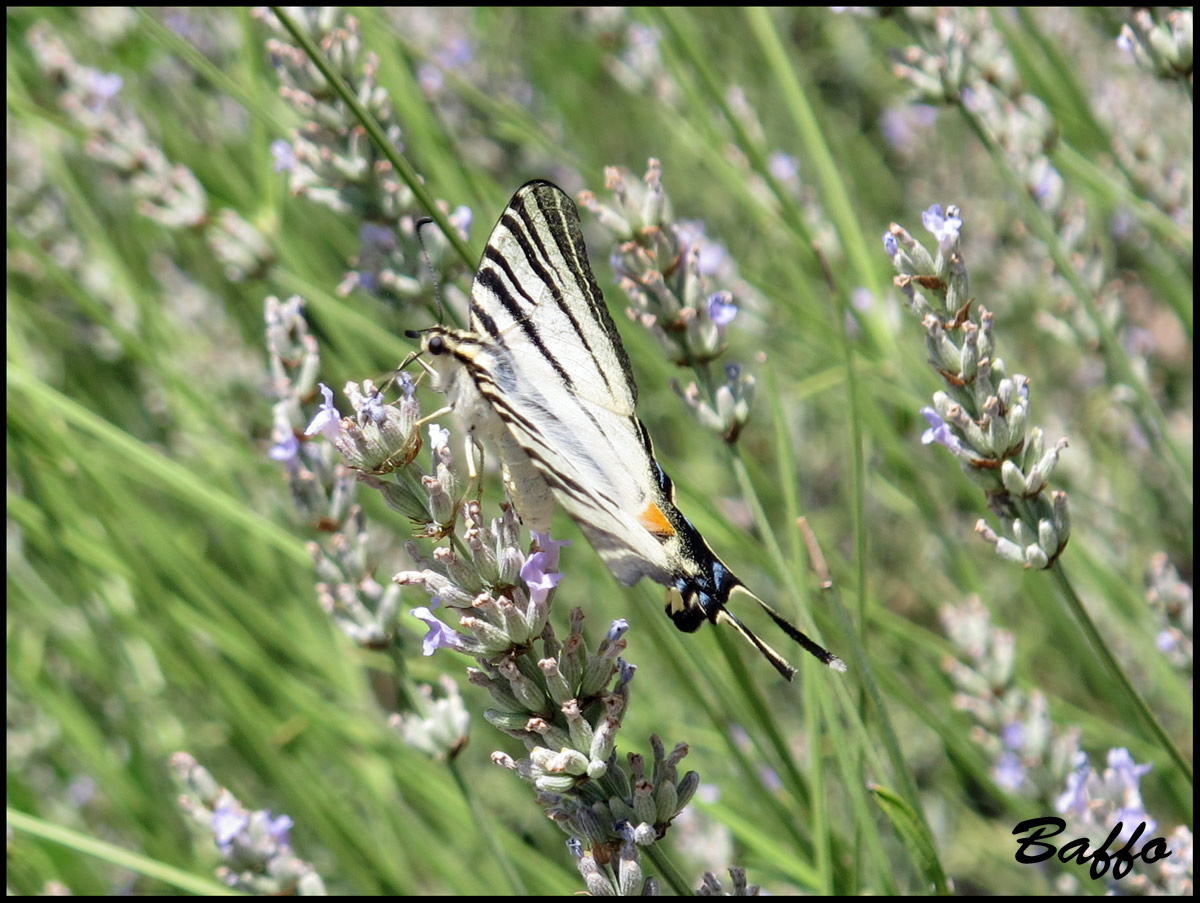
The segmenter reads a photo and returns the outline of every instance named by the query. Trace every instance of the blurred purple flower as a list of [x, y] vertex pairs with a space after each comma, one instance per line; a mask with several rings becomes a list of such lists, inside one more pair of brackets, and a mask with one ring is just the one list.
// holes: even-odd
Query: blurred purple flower
[[767, 170], [775, 179], [790, 186], [798, 186], [799, 178], [799, 163], [795, 157], [780, 151], [774, 151], [768, 159]]
[[1081, 751], [1075, 757], [1075, 768], [1067, 777], [1066, 790], [1055, 799], [1055, 810], [1062, 814], [1072, 814], [1079, 819], [1087, 815], [1088, 803], [1089, 796], [1086, 790], [1086, 783], [1091, 770], [1088, 764], [1087, 754]]
[[104, 73], [92, 70], [87, 85], [89, 95], [88, 108], [94, 113], [100, 113], [111, 99], [117, 94], [123, 85], [123, 79], [119, 74], [111, 73]]
[[249, 815], [238, 806], [225, 803], [212, 810], [211, 826], [217, 846], [224, 853], [228, 853], [233, 840], [249, 825]]
[[1024, 781], [1025, 771], [1020, 759], [1016, 754], [1010, 751], [1006, 751], [1000, 755], [992, 769], [992, 777], [996, 784], [1003, 789], [1010, 791], [1016, 791]]
[[895, 258], [899, 251], [898, 241], [890, 231], [883, 234], [882, 239], [885, 251], [890, 258]]
[[395, 248], [396, 244], [396, 236], [394, 231], [389, 227], [366, 221], [360, 228], [360, 239], [365, 249], [387, 252]]
[[265, 813], [268, 820], [267, 832], [274, 843], [282, 846], [288, 843], [288, 837], [290, 830], [294, 825], [293, 820], [286, 814], [280, 816], [272, 820], [269, 810]]
[[1140, 782], [1140, 778], [1151, 770], [1152, 764], [1137, 765], [1130, 753], [1124, 748], [1112, 748], [1107, 755], [1107, 766], [1113, 772], [1112, 776], [1119, 785], [1136, 790]]
[[924, 133], [934, 124], [938, 116], [938, 108], [927, 104], [905, 104], [900, 107], [889, 108], [882, 113], [879, 122], [880, 131], [884, 139], [892, 148], [903, 153], [910, 153], [915, 150]]
[[457, 70], [465, 69], [473, 60], [473, 50], [469, 41], [465, 35], [457, 35], [450, 37], [442, 47], [434, 52], [433, 57], [434, 61], [444, 69]]
[[287, 141], [281, 139], [271, 142], [270, 151], [274, 159], [273, 168], [275, 172], [285, 171], [289, 172], [294, 170], [297, 162], [292, 145]]
[[851, 290], [850, 300], [851, 306], [856, 310], [864, 313], [870, 311], [874, 302], [874, 294], [870, 289], [861, 286]]
[[430, 449], [433, 454], [435, 466], [440, 453], [447, 448], [450, 436], [449, 430], [435, 423], [429, 424]]
[[707, 308], [709, 317], [719, 330], [723, 329], [733, 321], [738, 313], [738, 308], [734, 302], [730, 292], [723, 290], [714, 293], [707, 299]]
[[1011, 721], [1004, 725], [1001, 731], [1001, 738], [1004, 745], [1010, 750], [1018, 750], [1022, 747], [1025, 735], [1025, 731], [1023, 723], [1019, 721]]
[[294, 433], [289, 432], [286, 436], [270, 448], [269, 457], [273, 460], [286, 463], [289, 467], [294, 467], [297, 462], [300, 444]]
[[704, 223], [697, 221], [680, 221], [675, 224], [676, 236], [681, 246], [688, 248], [695, 246], [697, 255], [697, 269], [701, 275], [710, 276], [717, 274], [726, 260], [727, 252], [723, 245], [707, 237], [704, 231]]
[[456, 230], [462, 238], [467, 239], [473, 218], [473, 213], [471, 209], [465, 205], [459, 205], [448, 217], [450, 223]]

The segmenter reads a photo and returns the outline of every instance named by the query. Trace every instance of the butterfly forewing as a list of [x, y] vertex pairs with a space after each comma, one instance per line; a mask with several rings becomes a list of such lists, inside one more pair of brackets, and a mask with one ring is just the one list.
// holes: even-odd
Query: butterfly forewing
[[[561, 190], [546, 182], [530, 182], [516, 193], [491, 234], [472, 288], [471, 328], [508, 347], [517, 363], [530, 365], [541, 379], [546, 379], [576, 398], [626, 416], [635, 414], [636, 388], [628, 359], [589, 265], [576, 208]], [[526, 342], [535, 354], [519, 349]]]
[[558, 188], [541, 181], [525, 185], [514, 197], [490, 236], [471, 294], [471, 324], [477, 334], [490, 337], [492, 350], [476, 359], [479, 388], [558, 499], [623, 583], [631, 583], [646, 575], [662, 582], [671, 567], [662, 544], [636, 520], [659, 496], [658, 471], [640, 423], [635, 416], [636, 390], [627, 358], [589, 265], [575, 206]]
[[[590, 267], [575, 205], [561, 190], [546, 181], [533, 181], [518, 189], [490, 235], [471, 290], [469, 333], [435, 326], [425, 332], [424, 348], [432, 354], [440, 388], [471, 428], [491, 436], [500, 455], [506, 485], [521, 517], [535, 529], [546, 530], [555, 500], [565, 509], [620, 581], [628, 585], [645, 576], [671, 588], [667, 610], [679, 628], [690, 632], [706, 620], [730, 623], [788, 678], [795, 670], [724, 609], [733, 590], [744, 590], [795, 638], [804, 636], [742, 586], [674, 505], [672, 484], [656, 462], [649, 436], [635, 413], [637, 392], [629, 362]], [[841, 662], [805, 637], [800, 642], [829, 665]]]

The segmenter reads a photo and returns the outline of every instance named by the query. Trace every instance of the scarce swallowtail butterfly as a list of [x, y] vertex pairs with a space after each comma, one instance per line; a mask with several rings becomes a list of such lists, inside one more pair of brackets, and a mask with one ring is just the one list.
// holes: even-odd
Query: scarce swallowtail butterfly
[[546, 181], [530, 181], [517, 191], [491, 232], [470, 293], [469, 331], [437, 326], [408, 334], [419, 338], [435, 385], [474, 433], [489, 438], [499, 453], [505, 483], [518, 514], [531, 530], [547, 531], [555, 502], [560, 503], [621, 583], [630, 586], [645, 576], [668, 587], [666, 611], [680, 630], [694, 632], [703, 622], [728, 623], [790, 680], [796, 669], [726, 609], [732, 595], [743, 594], [755, 600], [787, 635], [827, 665], [845, 671], [845, 665], [746, 589], [675, 506], [673, 484], [656, 461], [650, 437], [635, 411], [637, 391], [628, 359], [589, 264], [576, 205], [561, 189]]

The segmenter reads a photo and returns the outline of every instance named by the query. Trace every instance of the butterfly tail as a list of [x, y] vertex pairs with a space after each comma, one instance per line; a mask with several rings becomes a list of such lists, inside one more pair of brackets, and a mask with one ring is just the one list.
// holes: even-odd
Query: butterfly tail
[[[790, 638], [825, 665], [836, 671], [844, 672], [848, 669], [841, 659], [818, 644], [786, 619], [773, 608], [743, 586], [739, 585], [733, 588], [733, 592], [742, 593], [751, 597]], [[742, 626], [735, 621], [731, 622], [758, 647], [762, 650], [762, 644]], [[771, 655], [763, 651], [770, 660]]]
[[785, 679], [791, 681], [797, 670], [792, 666], [773, 648], [761, 640], [737, 618], [726, 610], [722, 609], [715, 619], [716, 623], [728, 623], [760, 652]]

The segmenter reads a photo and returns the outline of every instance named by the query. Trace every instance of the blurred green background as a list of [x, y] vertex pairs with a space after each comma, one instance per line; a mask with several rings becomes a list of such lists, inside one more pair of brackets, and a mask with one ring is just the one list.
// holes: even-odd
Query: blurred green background
[[[689, 380], [628, 317], [607, 261], [611, 241], [583, 211], [591, 258], [638, 375], [641, 416], [679, 490], [679, 506], [751, 588], [820, 634], [852, 667], [842, 678], [808, 663], [792, 686], [741, 649], [791, 762], [773, 759], [710, 628], [684, 638], [662, 617], [659, 587], [620, 588], [565, 517], [557, 532], [570, 537], [554, 619], [582, 605], [594, 639], [615, 616], [631, 621], [627, 658], [640, 667], [620, 749], [684, 740], [707, 789], [666, 841], [687, 879], [738, 863], [771, 892], [926, 892], [939, 869], [964, 893], [1103, 892], [1103, 883], [1015, 865], [1011, 826], [1046, 811], [1051, 794], [1008, 793], [995, 783], [986, 744], [942, 665], [955, 654], [938, 614], [975, 594], [1015, 642], [1014, 687], [1043, 694], [1057, 729], [1075, 729], [1097, 768], [1112, 746], [1154, 765], [1141, 790], [1162, 834], [1192, 819], [1190, 778], [1142, 723], [1064, 607], [1061, 582], [1004, 562], [972, 532], [985, 500], [941, 447], [921, 445], [921, 409], [942, 383], [927, 364], [921, 326], [904, 311], [879, 236], [896, 220], [931, 247], [920, 213], [933, 203], [960, 205], [973, 298], [994, 312], [1000, 356], [1032, 381], [1032, 422], [1071, 441], [1052, 483], [1069, 493], [1074, 527], [1062, 570], [1165, 731], [1191, 763], [1192, 84], [1155, 77], [1118, 49], [1121, 10], [841, 14], [827, 11], [573, 9], [353, 10], [401, 129], [400, 148], [434, 197], [474, 211], [469, 247], [477, 254], [507, 197], [530, 177], [603, 194], [605, 165], [641, 172], [657, 157], [678, 220], [697, 220], [726, 250], [746, 288], [726, 355], [758, 380], [753, 416], [739, 443], [753, 495], [739, 484], [720, 440], [691, 419], [670, 384]], [[335, 291], [360, 250], [361, 216], [290, 194], [270, 148], [304, 120], [284, 98], [264, 42], [273, 33], [245, 10], [8, 9], [7, 539], [9, 892], [152, 893], [181, 889], [183, 880], [122, 859], [118, 848], [202, 879], [212, 874], [217, 851], [180, 813], [167, 757], [184, 748], [247, 804], [293, 817], [292, 845], [337, 893], [509, 893], [499, 849], [530, 893], [570, 893], [583, 887], [559, 831], [540, 812], [527, 785], [487, 760], [492, 749], [521, 750], [479, 718], [488, 698], [463, 680], [464, 659], [419, 656], [420, 624], [401, 619], [412, 677], [455, 676], [474, 718], [470, 744], [456, 764], [481, 807], [470, 808], [449, 769], [400, 742], [371, 688], [392, 672], [386, 656], [353, 647], [316, 604], [308, 542], [320, 537], [293, 509], [281, 469], [269, 459], [272, 394], [262, 341], [264, 297], [304, 296], [328, 386], [387, 373], [413, 348], [402, 332], [434, 322], [432, 298]], [[408, 524], [365, 492], [381, 582], [405, 567]], [[806, 514], [858, 637], [849, 636], [806, 564], [795, 516]], [[1146, 595], [1187, 608], [1187, 664], [1172, 664], [1155, 646], [1164, 629]], [[920, 60], [943, 59], [942, 86], [969, 77], [998, 88], [994, 97], [963, 90], [935, 105]], [[932, 832], [932, 852], [893, 809], [864, 793], [868, 782], [901, 793]], [[72, 107], [64, 71], [121, 76]], [[106, 102], [128, 117], [118, 143], [96, 141]], [[808, 798], [777, 789], [771, 771], [794, 770]], [[747, 497], [762, 499], [771, 536], [757, 530]], [[46, 62], [51, 32], [75, 60]], [[239, 233], [223, 211], [235, 212], [262, 240]]]

